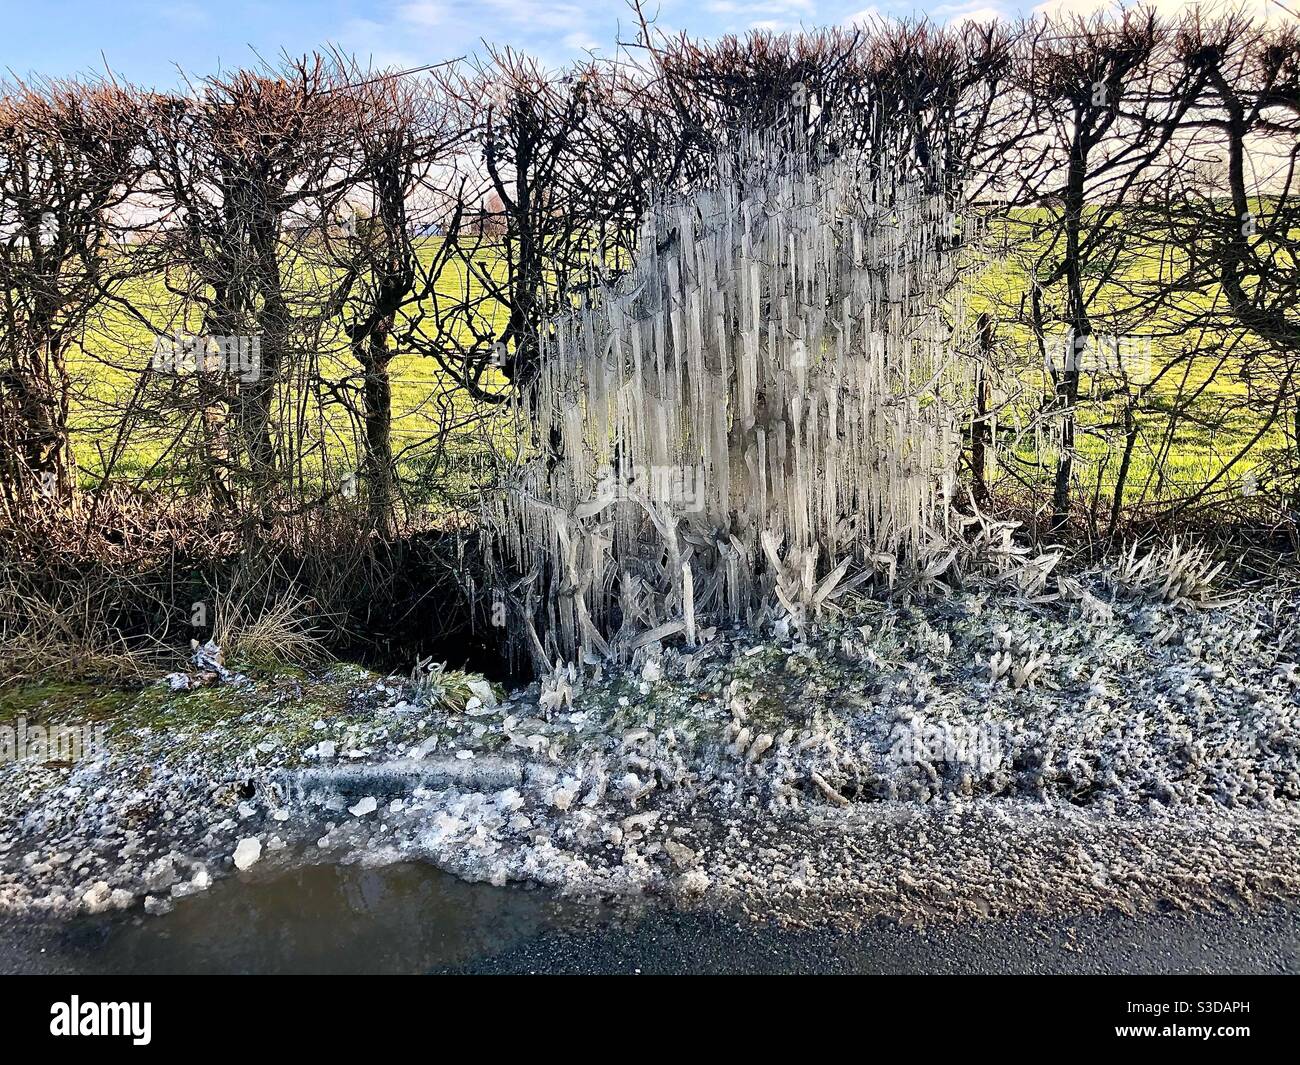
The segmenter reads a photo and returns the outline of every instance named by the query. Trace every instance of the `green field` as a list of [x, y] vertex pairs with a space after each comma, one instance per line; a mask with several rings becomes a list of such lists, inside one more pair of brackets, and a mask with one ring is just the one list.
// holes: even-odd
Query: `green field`
[[[122, 296], [133, 308], [111, 307], [89, 326], [69, 361], [72, 389], [71, 421], [74, 450], [84, 488], [98, 485], [108, 469], [113, 480], [156, 486], [183, 479], [200, 431], [193, 410], [196, 393], [193, 377], [150, 374], [156, 337], [198, 332], [198, 321], [182, 319], [181, 302], [158, 280], [132, 280]], [[393, 445], [400, 475], [414, 503], [444, 505], [468, 499], [489, 435], [500, 441], [505, 408], [476, 402], [430, 358], [400, 350], [389, 366], [392, 381]], [[276, 418], [278, 425], [296, 424], [302, 438], [280, 444], [291, 449], [317, 492], [333, 489], [358, 466], [359, 420], [332, 396], [339, 387], [359, 388], [362, 370], [351, 354], [338, 319], [327, 319], [302, 330], [300, 351], [290, 359], [277, 394], [282, 414], [293, 404], [292, 418]], [[455, 259], [439, 275], [438, 290], [449, 298], [468, 287], [475, 296], [482, 295], [482, 284]], [[301, 307], [311, 306], [330, 280], [305, 269], [294, 274]], [[480, 383], [505, 392], [508, 382], [492, 369]], [[469, 334], [466, 323], [454, 323], [461, 340]], [[486, 324], [494, 331], [500, 327], [502, 315]], [[427, 317], [433, 310], [427, 302], [419, 308]], [[422, 254], [427, 261], [434, 257], [432, 248]], [[481, 260], [491, 270], [492, 259]]]
[[[1217, 478], [1216, 490], [1239, 495], [1258, 467], [1260, 477], [1270, 453], [1290, 446], [1283, 424], [1275, 423], [1260, 435], [1267, 418], [1242, 371], [1243, 361], [1235, 351], [1244, 331], [1230, 325], [1216, 307], [1218, 292], [1197, 292], [1180, 295], [1177, 305], [1149, 309], [1143, 298], [1167, 279], [1175, 265], [1157, 240], [1127, 240], [1110, 281], [1098, 285], [1092, 304], [1099, 332], [1113, 322], [1121, 323], [1124, 374], [1111, 350], [1100, 353], [1098, 370], [1082, 373], [1076, 444], [1076, 494], [1107, 504], [1115, 489], [1126, 434], [1125, 411], [1131, 402], [1136, 433], [1124, 491], [1124, 505], [1166, 503], [1183, 497]], [[1045, 245], [1032, 234], [1037, 212], [1024, 212], [989, 238], [984, 261], [968, 283], [968, 313], [991, 312], [998, 324], [998, 361], [1002, 368], [997, 390], [1004, 399], [1019, 394], [998, 426], [1004, 464], [1045, 484], [1053, 475], [1057, 454], [1051, 440], [1034, 437], [1035, 412], [1052, 392], [1052, 379], [1022, 308], [1034, 283], [1028, 266], [1044, 256]], [[1044, 293], [1044, 307], [1061, 319], [1062, 284]], [[1064, 326], [1058, 326], [1060, 342], [1065, 343]]]
[[[198, 440], [193, 381], [148, 374], [155, 336], [196, 331], [197, 323], [179, 321], [181, 303], [158, 280], [136, 281], [123, 294], [148, 325], [120, 307], [111, 307], [89, 326], [71, 360], [73, 445], [84, 487], [95, 486], [110, 469], [112, 479], [155, 486], [184, 484]], [[1141, 399], [1124, 503], [1133, 504], [1175, 499], [1215, 478], [1255, 435], [1262, 420], [1226, 337], [1223, 354], [1188, 354], [1189, 340], [1171, 335], [1177, 323], [1168, 315], [1145, 317], [1130, 335], [1149, 348], [1151, 372], [1163, 371]], [[439, 508], [472, 504], [490, 442], [511, 439], [508, 407], [476, 403], [429, 358], [405, 350], [393, 360], [393, 447], [409, 504]], [[994, 396], [1004, 406], [996, 425], [1004, 465], [1014, 471], [1007, 484], [1023, 481], [1039, 492], [1049, 486], [1056, 459], [1051, 433], [1034, 428], [1052, 382], [1031, 334], [1014, 312], [1032, 283], [1026, 267], [1036, 247], [1008, 232], [1005, 247], [991, 247], [967, 281], [967, 315], [990, 310], [998, 320], [999, 375]], [[293, 454], [310, 491], [328, 492], [356, 467], [360, 424], [333, 396], [338, 388], [360, 383], [360, 369], [350, 355], [336, 319], [303, 332], [303, 355], [295, 356], [279, 388], [278, 401], [291, 416], [277, 422], [298, 427], [295, 439], [279, 441], [283, 453]], [[1086, 373], [1082, 383], [1076, 473], [1080, 497], [1109, 500], [1117, 474], [1123, 437], [1124, 393], [1101, 399], [1120, 382], [1110, 373]], [[1161, 265], [1134, 255], [1123, 264], [1122, 284], [1098, 296], [1098, 307], [1118, 308], [1138, 282], [1154, 280]], [[1288, 445], [1283, 430], [1276, 426], [1257, 441], [1220, 486], [1231, 491], [1268, 451]], [[466, 289], [481, 295], [481, 284], [454, 258], [438, 278], [438, 291], [448, 298]], [[302, 266], [291, 273], [301, 307], [309, 307], [332, 278]], [[504, 308], [488, 301], [478, 326], [496, 331], [503, 323]], [[1170, 411], [1180, 397], [1188, 399], [1185, 415], [1172, 425]], [[123, 408], [137, 393], [143, 400], [124, 424]], [[480, 261], [484, 269], [498, 269], [487, 255]], [[469, 335], [465, 322], [456, 324], [462, 339]], [[504, 390], [507, 384], [497, 376], [490, 384]], [[431, 245], [423, 253], [429, 262], [436, 251]], [[1129, 383], [1143, 385], [1140, 372]]]

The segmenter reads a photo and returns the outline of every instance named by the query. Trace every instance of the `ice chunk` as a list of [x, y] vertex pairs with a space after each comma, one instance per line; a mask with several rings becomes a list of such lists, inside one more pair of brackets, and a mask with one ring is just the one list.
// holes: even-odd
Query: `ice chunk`
[[354, 816], [359, 817], [367, 815], [374, 812], [377, 808], [377, 800], [372, 796], [366, 796], [358, 801], [355, 805], [349, 807], [349, 812]]
[[233, 859], [236, 868], [242, 871], [248, 869], [260, 859], [262, 851], [261, 841], [256, 837], [247, 837], [240, 840], [235, 849]]

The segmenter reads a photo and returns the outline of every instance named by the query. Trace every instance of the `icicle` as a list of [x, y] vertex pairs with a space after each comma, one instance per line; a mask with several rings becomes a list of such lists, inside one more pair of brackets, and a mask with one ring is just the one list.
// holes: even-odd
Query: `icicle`
[[[646, 217], [630, 272], [542, 332], [537, 392], [514, 410], [521, 432], [512, 478], [486, 513], [494, 544], [489, 554], [510, 568], [527, 623], [520, 631], [534, 659], [629, 654], [648, 632], [677, 633], [696, 643], [702, 616], [769, 617], [775, 603], [792, 610], [823, 609], [849, 565], [931, 548], [951, 531], [947, 505], [962, 442], [953, 406], [967, 394], [971, 367], [953, 352], [964, 351], [958, 265], [948, 243], [938, 239], [947, 208], [878, 148], [871, 157], [847, 151], [818, 169], [773, 137], [751, 134], [719, 161], [711, 187], [654, 205]], [[779, 542], [785, 556], [764, 549]]]
[[688, 646], [694, 647], [696, 643], [696, 622], [694, 600], [694, 585], [691, 567], [689, 561], [683, 561], [681, 573], [682, 589], [682, 608], [685, 625], [685, 638]]

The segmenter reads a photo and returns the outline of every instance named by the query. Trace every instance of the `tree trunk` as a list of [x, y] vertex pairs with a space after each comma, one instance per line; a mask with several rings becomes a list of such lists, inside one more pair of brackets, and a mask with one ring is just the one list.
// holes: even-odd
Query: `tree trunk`
[[1065, 367], [1056, 376], [1055, 394], [1061, 421], [1058, 461], [1054, 485], [1052, 529], [1058, 529], [1068, 520], [1076, 433], [1076, 412], [1079, 394], [1079, 356], [1092, 332], [1083, 287], [1080, 239], [1085, 203], [1084, 187], [1091, 141], [1082, 116], [1077, 114], [1075, 120], [1076, 133], [1070, 156], [1064, 200], [1066, 247], [1062, 267], [1067, 287], [1070, 326], [1069, 349], [1065, 356]]
[[391, 430], [392, 423], [390, 363], [393, 356], [387, 343], [391, 322], [385, 322], [377, 331], [358, 341], [353, 349], [364, 373], [364, 409], [365, 453], [362, 473], [366, 484], [370, 526], [381, 535], [390, 538], [396, 531], [395, 509], [396, 495]]
[[985, 313], [980, 315], [977, 324], [980, 358], [975, 369], [976, 378], [975, 383], [974, 411], [971, 425], [970, 460], [972, 475], [972, 491], [977, 504], [983, 506], [988, 502], [989, 492], [986, 479], [987, 461], [987, 447], [990, 442], [991, 428], [988, 419], [988, 397], [987, 366], [991, 356], [994, 340], [994, 331], [991, 316]]

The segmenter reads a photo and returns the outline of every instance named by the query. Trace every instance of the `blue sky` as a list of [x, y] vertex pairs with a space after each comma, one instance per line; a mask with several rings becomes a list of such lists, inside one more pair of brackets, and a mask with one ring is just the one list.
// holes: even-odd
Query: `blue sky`
[[[199, 75], [249, 63], [255, 51], [272, 58], [283, 49], [297, 54], [333, 43], [379, 65], [415, 66], [473, 52], [482, 38], [523, 48], [554, 66], [592, 46], [610, 52], [622, 25], [623, 37], [631, 37], [630, 9], [617, 0], [93, 0], [0, 0], [0, 67], [23, 76], [33, 71], [58, 77], [103, 68], [104, 58], [125, 79], [162, 88], [177, 84], [176, 64]], [[707, 36], [759, 26], [780, 29], [847, 23], [871, 13], [910, 14], [918, 8], [914, 0], [725, 0], [659, 0], [659, 25]], [[926, 9], [935, 22], [1025, 12], [1034, 6], [1009, 0], [953, 0]], [[1101, 6], [1106, 0], [1051, 0], [1080, 10]], [[1160, 7], [1177, 7], [1182, 0], [1160, 0]]]

